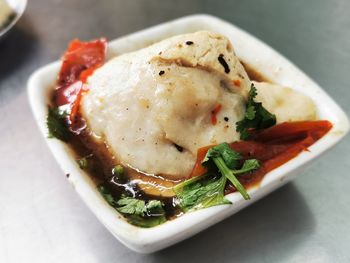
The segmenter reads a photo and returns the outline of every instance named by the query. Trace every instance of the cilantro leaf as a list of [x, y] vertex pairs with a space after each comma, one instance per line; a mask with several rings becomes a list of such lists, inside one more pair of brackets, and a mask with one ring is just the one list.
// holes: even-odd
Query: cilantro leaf
[[[215, 176], [208, 179], [209, 175], [213, 175], [212, 172], [206, 173], [200, 176], [192, 178], [181, 183], [174, 187], [173, 189], [177, 196], [180, 208], [184, 211], [190, 211], [211, 206], [231, 203], [226, 199], [224, 197], [224, 191], [227, 180], [231, 182], [236, 189], [246, 200], [250, 198], [244, 187], [236, 177], [242, 174], [258, 169], [261, 165], [257, 159], [250, 159], [245, 161], [240, 169], [242, 156], [231, 148], [227, 143], [223, 143], [210, 148], [208, 151], [201, 164], [207, 167], [216, 167]], [[220, 175], [216, 174], [219, 169]]]
[[175, 193], [181, 191], [182, 187], [183, 189], [184, 187], [194, 183], [205, 178], [210, 174], [208, 173], [206, 173], [200, 176], [193, 177], [178, 184], [173, 187], [173, 189]]
[[76, 161], [78, 164], [80, 169], [85, 170], [89, 169], [90, 165], [90, 163], [89, 158], [93, 157], [93, 154], [90, 154], [86, 156], [76, 160]]
[[67, 141], [70, 137], [71, 135], [69, 130], [66, 125], [65, 121], [67, 117], [67, 113], [63, 111], [61, 111], [57, 108], [50, 108], [49, 106], [47, 118], [46, 122], [48, 130], [48, 135], [49, 139], [54, 137], [63, 141]]
[[118, 177], [122, 177], [124, 174], [124, 169], [122, 165], [115, 165], [117, 166], [113, 167], [112, 172], [112, 174]]
[[233, 172], [236, 176], [237, 175], [243, 174], [257, 169], [260, 167], [260, 162], [256, 159], [250, 159], [246, 160], [241, 168], [242, 169], [237, 170], [233, 170]]
[[141, 227], [152, 227], [160, 224], [166, 221], [165, 211], [163, 207], [165, 205], [159, 200], [152, 200], [146, 201], [136, 198], [123, 196], [116, 202], [114, 198], [110, 193], [107, 188], [102, 185], [98, 185], [98, 190], [103, 196], [106, 201], [119, 212], [125, 216], [129, 223]]
[[246, 112], [243, 119], [236, 123], [236, 131], [240, 133], [240, 138], [244, 140], [249, 139], [250, 135], [249, 133], [249, 129], [262, 129], [270, 127], [276, 124], [276, 116], [268, 111], [264, 108], [261, 102], [255, 102], [254, 98], [256, 97], [257, 93], [256, 87], [251, 83], [251, 88], [248, 95], [247, 107]]
[[143, 200], [138, 199], [130, 197], [122, 197], [117, 203], [118, 207], [116, 209], [120, 212], [124, 214], [130, 214], [142, 216], [148, 215], [149, 216], [164, 216], [165, 214], [162, 202], [158, 200], [151, 200], [147, 203]]
[[165, 212], [163, 208], [163, 203], [159, 200], [151, 200], [147, 203], [146, 207], [147, 211], [147, 215], [150, 216], [154, 216], [158, 217], [161, 216], [165, 216]]
[[213, 157], [221, 157], [229, 168], [234, 169], [239, 165], [239, 162], [242, 158], [242, 156], [237, 152], [231, 149], [229, 145], [226, 143], [222, 143], [220, 144], [215, 146], [209, 149], [207, 153], [202, 162], [203, 166], [208, 166]]
[[133, 225], [140, 227], [147, 228], [154, 227], [163, 223], [166, 222], [166, 217], [164, 216], [157, 216], [147, 217], [147, 218], [136, 215], [129, 215], [127, 218], [128, 222]]
[[245, 114], [245, 118], [247, 118], [249, 120], [253, 120], [255, 118], [256, 112], [255, 107], [253, 106], [249, 106], [246, 111]]
[[182, 188], [180, 187], [174, 188], [174, 192], [176, 193], [179, 206], [183, 211], [187, 212], [218, 205], [225, 204], [231, 204], [231, 202], [224, 197], [224, 191], [227, 180], [226, 177], [221, 176], [220, 178], [215, 177], [208, 180], [205, 176], [201, 176], [201, 180], [198, 180], [187, 183]]
[[117, 201], [117, 203], [118, 207], [116, 209], [120, 212], [124, 214], [133, 214], [141, 216], [144, 216], [147, 211], [147, 208], [144, 200], [141, 200], [130, 197], [122, 197], [121, 199]]
[[103, 185], [99, 185], [98, 188], [98, 190], [107, 202], [110, 205], [114, 207], [117, 205], [117, 204], [114, 199], [113, 197], [107, 189]]
[[152, 227], [160, 224], [166, 221], [165, 213], [162, 202], [158, 200], [151, 200], [146, 203], [144, 200], [142, 200], [130, 197], [122, 197], [117, 203], [118, 207], [115, 208], [121, 213], [127, 216], [128, 221], [132, 224], [137, 226], [144, 227]]
[[249, 92], [248, 98], [248, 102], [249, 104], [253, 104], [254, 103], [254, 99], [257, 95], [257, 91], [255, 86], [252, 84], [251, 83], [251, 88]]
[[79, 159], [78, 158], [77, 162], [79, 166], [80, 169], [84, 170], [88, 168], [88, 161], [86, 157], [84, 157]]
[[223, 177], [225, 177], [231, 182], [238, 192], [240, 192], [244, 199], [246, 200], [250, 199], [250, 197], [243, 185], [238, 180], [233, 172], [233, 170], [229, 169], [224, 160], [220, 157], [214, 157], [213, 160]]

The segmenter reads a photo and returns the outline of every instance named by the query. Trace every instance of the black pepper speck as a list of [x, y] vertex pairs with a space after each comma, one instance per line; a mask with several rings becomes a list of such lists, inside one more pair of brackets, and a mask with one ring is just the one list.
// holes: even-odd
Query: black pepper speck
[[180, 146], [175, 143], [173, 144], [175, 147], [179, 152], [183, 152], [183, 147]]
[[219, 63], [223, 66], [225, 73], [227, 73], [227, 75], [230, 71], [230, 69], [227, 63], [224, 58], [224, 55], [222, 54], [220, 54], [218, 58]]

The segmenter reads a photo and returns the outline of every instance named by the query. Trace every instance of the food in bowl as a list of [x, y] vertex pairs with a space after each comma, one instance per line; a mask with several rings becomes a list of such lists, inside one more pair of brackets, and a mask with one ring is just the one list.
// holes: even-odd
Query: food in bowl
[[272, 83], [245, 64], [236, 56], [232, 44], [224, 35], [206, 31], [199, 32], [175, 36], [134, 52], [123, 54], [106, 61], [107, 42], [104, 38], [88, 42], [72, 41], [64, 55], [56, 87], [53, 94], [47, 120], [49, 135], [67, 142], [77, 153], [77, 164], [91, 175], [104, 198], [132, 224], [142, 227], [152, 227], [177, 217], [184, 213], [216, 205], [230, 205], [224, 195], [237, 190], [244, 199], [249, 199], [249, 188], [258, 184], [268, 172], [290, 160], [306, 149], [330, 130], [333, 125], [326, 120], [317, 120], [317, 112], [312, 99], [287, 87]]

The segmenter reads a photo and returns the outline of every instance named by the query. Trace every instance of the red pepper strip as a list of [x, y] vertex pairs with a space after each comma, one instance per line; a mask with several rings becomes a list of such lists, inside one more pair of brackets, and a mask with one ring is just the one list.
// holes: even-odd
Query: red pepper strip
[[65, 87], [72, 84], [78, 80], [80, 75], [84, 70], [95, 67], [104, 63], [105, 59], [106, 52], [107, 42], [105, 38], [101, 38], [93, 41], [86, 42], [82, 42], [76, 39], [72, 41], [63, 56], [63, 60], [58, 79], [58, 88]]
[[74, 101], [72, 103], [71, 112], [69, 117], [70, 117], [71, 124], [77, 121], [77, 114], [79, 110], [80, 102], [83, 94], [89, 89], [87, 85], [86, 85], [82, 83], [86, 83], [87, 79], [97, 68], [101, 66], [102, 65], [96, 65], [96, 66], [89, 68], [81, 72], [79, 78], [81, 80], [71, 85], [80, 84], [80, 88], [79, 91], [76, 96]]
[[235, 79], [237, 80], [233, 80], [234, 85], [240, 87], [241, 83], [240, 79]]
[[81, 88], [83, 84], [81, 81], [77, 81], [77, 82], [63, 88], [56, 89], [55, 93], [56, 101], [56, 105], [59, 106], [65, 105], [68, 104], [73, 104], [81, 90]]
[[[251, 185], [260, 181], [266, 173], [280, 166], [296, 156], [301, 152], [305, 150], [315, 142], [322, 137], [332, 128], [332, 124], [328, 121], [306, 121], [304, 122], [292, 122], [279, 124], [254, 135], [254, 141], [239, 141], [230, 144], [231, 148], [240, 153], [244, 159], [256, 158], [261, 161], [261, 166], [257, 171], [239, 177], [240, 182], [245, 186]], [[202, 161], [206, 153], [211, 146], [200, 148], [198, 151], [197, 161], [191, 174], [190, 177], [198, 176], [206, 172], [206, 170], [201, 164]], [[235, 191], [234, 186], [229, 186], [227, 190], [229, 192]]]
[[[266, 152], [272, 152], [267, 160], [265, 154], [260, 155], [260, 154], [250, 156], [249, 158], [255, 158], [261, 161], [261, 167], [257, 170], [251, 173], [246, 174], [239, 177], [239, 181], [246, 187], [254, 184], [258, 182], [263, 178], [265, 174], [280, 166], [297, 156], [301, 152], [308, 149], [306, 148], [312, 145], [315, 141], [311, 136], [306, 136], [303, 140], [293, 143], [295, 144], [275, 145], [271, 145], [265, 144], [265, 148]], [[229, 187], [228, 190], [229, 192], [235, 191], [234, 187]]]
[[258, 142], [254, 141], [240, 141], [229, 144], [231, 145], [229, 146], [234, 150], [238, 152], [242, 155], [244, 159], [247, 159], [255, 157], [255, 158], [259, 158], [260, 161], [265, 161], [270, 159], [280, 154], [285, 151], [292, 146], [292, 143], [279, 144], [275, 144], [271, 145]]
[[85, 70], [80, 73], [79, 78], [83, 83], [86, 83], [87, 79], [97, 68], [101, 66], [102, 65], [96, 65], [96, 66], [89, 68]]
[[87, 85], [83, 84], [83, 82], [81, 81], [79, 81], [74, 84], [80, 84], [79, 92], [77, 94], [73, 103], [72, 103], [70, 115], [69, 116], [71, 123], [74, 123], [76, 120], [80, 105], [80, 103], [83, 93], [85, 93], [88, 89]]
[[67, 119], [67, 123], [69, 126], [71, 131], [77, 133], [79, 133], [84, 126], [85, 128], [85, 124], [83, 122], [79, 122], [78, 117], [79, 108], [81, 99], [82, 98], [82, 94], [87, 91], [87, 86], [82, 83], [84, 82], [80, 81], [78, 81], [65, 88], [61, 88], [57, 90], [56, 91], [56, 101], [58, 105], [68, 105], [70, 109], [70, 113]]
[[217, 121], [217, 117], [216, 116], [220, 111], [222, 107], [222, 106], [223, 105], [220, 104], [216, 105], [216, 106], [211, 113], [211, 123], [214, 125], [216, 125]]
[[63, 57], [63, 62], [59, 74], [56, 92], [56, 102], [57, 106], [68, 104], [73, 104], [75, 100], [78, 96], [77, 95], [81, 89], [77, 89], [78, 84], [74, 84], [80, 80], [84, 83], [89, 75], [93, 74], [93, 70], [100, 66], [104, 63], [105, 59], [107, 43], [105, 38], [100, 39], [88, 42], [82, 42], [78, 40], [73, 40], [69, 46]]
[[198, 148], [197, 155], [197, 159], [195, 164], [190, 175], [190, 177], [192, 177], [199, 176], [203, 174], [207, 171], [205, 167], [201, 164], [207, 152], [211, 147], [215, 146], [216, 145], [211, 145], [209, 146], [203, 147], [199, 149]]
[[309, 121], [289, 122], [285, 122], [262, 131], [253, 135], [253, 140], [271, 143], [285, 140], [285, 138], [289, 139], [291, 135], [292, 136], [299, 136], [302, 134], [311, 132], [316, 138], [322, 136], [332, 128], [332, 124], [326, 120], [322, 120], [318, 121]]
[[93, 73], [95, 69], [101, 66], [105, 60], [107, 43], [106, 39], [102, 38], [100, 39], [88, 42], [82, 42], [78, 40], [74, 40], [70, 43], [68, 48], [63, 56], [63, 62], [59, 74], [55, 96], [56, 104], [58, 106], [66, 105], [69, 107], [70, 113], [68, 121], [71, 131], [79, 133], [82, 128], [86, 125], [77, 118], [79, 110], [80, 103], [83, 93], [87, 91], [88, 87], [84, 84], [89, 76]]

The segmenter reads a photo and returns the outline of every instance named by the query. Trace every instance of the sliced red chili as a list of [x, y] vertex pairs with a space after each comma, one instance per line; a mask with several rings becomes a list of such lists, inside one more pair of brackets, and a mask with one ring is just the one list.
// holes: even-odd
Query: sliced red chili
[[58, 79], [58, 87], [64, 87], [72, 84], [78, 80], [80, 75], [84, 70], [96, 67], [103, 64], [105, 60], [106, 52], [107, 42], [105, 38], [99, 39], [87, 42], [83, 42], [79, 40], [74, 40], [70, 43], [68, 48], [64, 54], [62, 60], [63, 60]]
[[107, 42], [104, 38], [99, 39], [87, 42], [83, 42], [79, 40], [72, 40], [63, 56], [63, 62], [59, 73], [55, 95], [56, 105], [61, 106], [66, 105], [69, 113], [68, 124], [73, 132], [78, 132], [85, 124], [78, 119], [80, 102], [83, 95], [88, 89], [86, 82], [88, 77], [93, 73], [95, 69], [101, 66], [105, 62]]
[[212, 109], [211, 116], [211, 123], [214, 125], [216, 125], [217, 121], [217, 115], [220, 111], [222, 107], [221, 103], [220, 105], [219, 103], [218, 106], [217, 104], [213, 110]]
[[233, 80], [234, 85], [238, 87], [240, 87], [241, 83], [241, 80], [240, 79], [237, 79]]
[[[266, 173], [282, 165], [298, 155], [322, 137], [332, 128], [332, 124], [328, 121], [320, 120], [322, 121], [314, 121], [292, 122], [279, 124], [267, 129], [253, 135], [253, 140], [247, 141], [239, 141], [230, 144], [230, 147], [241, 154], [244, 160], [245, 159], [257, 158], [261, 163], [261, 167], [254, 172], [239, 177], [240, 182], [246, 187], [260, 181]], [[201, 163], [208, 150], [212, 145], [198, 149], [197, 160], [191, 173], [190, 177], [198, 176], [206, 172], [206, 168], [201, 165]], [[227, 192], [235, 191], [234, 187], [229, 185]]]

